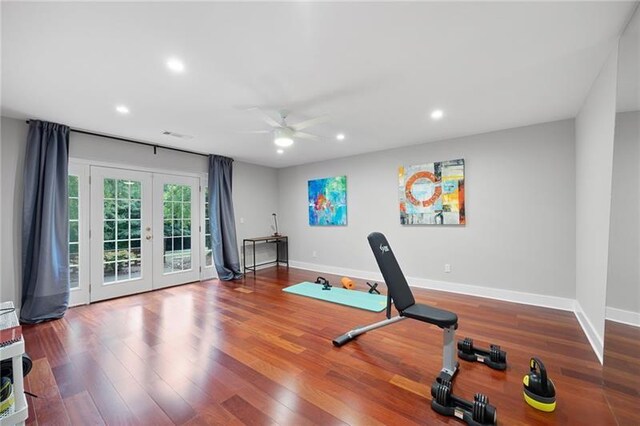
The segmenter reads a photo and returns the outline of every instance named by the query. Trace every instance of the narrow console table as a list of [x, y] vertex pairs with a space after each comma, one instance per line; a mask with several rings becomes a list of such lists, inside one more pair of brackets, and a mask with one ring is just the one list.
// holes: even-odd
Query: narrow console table
[[[243, 239], [243, 250], [244, 272], [251, 271], [255, 273], [257, 267], [269, 264], [278, 264], [276, 265], [284, 264], [289, 268], [288, 251], [288, 236], [279, 235], [279, 236], [256, 237]], [[256, 243], [276, 243], [276, 260], [256, 264]], [[253, 263], [251, 266], [247, 266], [247, 258], [246, 251], [247, 245], [250, 245], [250, 249], [252, 249]]]

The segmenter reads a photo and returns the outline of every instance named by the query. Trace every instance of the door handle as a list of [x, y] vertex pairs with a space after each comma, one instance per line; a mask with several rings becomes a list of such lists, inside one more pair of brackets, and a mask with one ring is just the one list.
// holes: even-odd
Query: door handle
[[146, 240], [151, 240], [152, 239], [152, 235], [147, 235], [146, 238]]

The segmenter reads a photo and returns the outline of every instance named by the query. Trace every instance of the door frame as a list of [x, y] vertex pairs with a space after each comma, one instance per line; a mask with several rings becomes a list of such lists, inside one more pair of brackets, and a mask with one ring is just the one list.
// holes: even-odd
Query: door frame
[[76, 306], [90, 303], [91, 279], [91, 261], [90, 246], [91, 232], [90, 227], [91, 213], [90, 208], [91, 186], [90, 167], [94, 166], [154, 173], [198, 178], [200, 182], [200, 221], [201, 251], [201, 267], [200, 280], [205, 280], [217, 278], [217, 274], [213, 265], [206, 266], [206, 262], [204, 249], [205, 245], [204, 229], [205, 225], [205, 207], [204, 203], [205, 189], [208, 185], [208, 174], [190, 172], [174, 169], [162, 169], [131, 164], [101, 161], [74, 157], [69, 157], [69, 171], [79, 177], [79, 190], [86, 196], [81, 196], [79, 202], [79, 215], [80, 219], [79, 236], [81, 242], [79, 256], [80, 267], [79, 274], [79, 288], [72, 290], [69, 306]]

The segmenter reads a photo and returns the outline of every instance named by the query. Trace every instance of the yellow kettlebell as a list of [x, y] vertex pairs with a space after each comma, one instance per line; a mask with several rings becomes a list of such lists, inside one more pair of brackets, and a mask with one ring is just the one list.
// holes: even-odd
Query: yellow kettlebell
[[530, 370], [528, 374], [524, 376], [523, 381], [524, 389], [523, 393], [525, 401], [534, 408], [546, 412], [553, 412], [556, 407], [556, 393], [554, 384], [552, 380], [548, 378], [546, 368], [539, 358], [532, 357], [530, 361]]

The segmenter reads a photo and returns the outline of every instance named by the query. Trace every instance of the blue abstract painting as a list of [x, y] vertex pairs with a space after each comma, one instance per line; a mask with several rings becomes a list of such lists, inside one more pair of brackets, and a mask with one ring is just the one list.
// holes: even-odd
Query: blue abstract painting
[[317, 179], [308, 181], [308, 197], [309, 225], [342, 226], [347, 225], [347, 204], [346, 181], [346, 176], [338, 176], [329, 178]]

